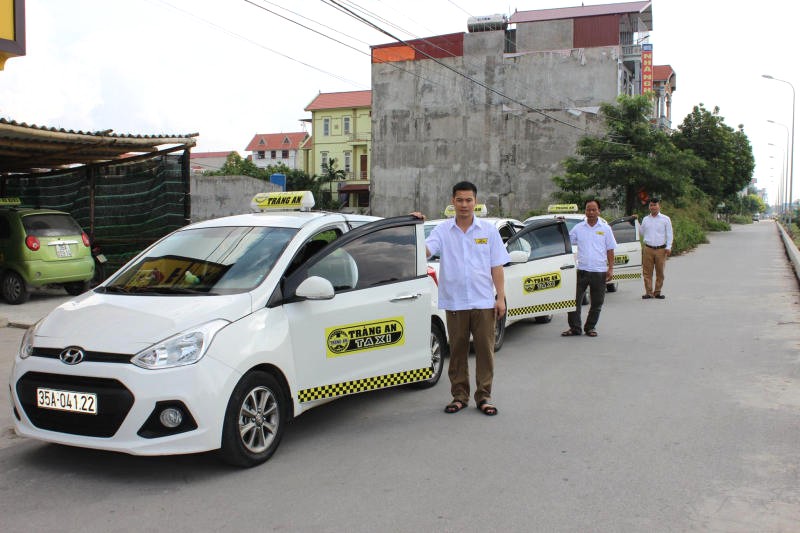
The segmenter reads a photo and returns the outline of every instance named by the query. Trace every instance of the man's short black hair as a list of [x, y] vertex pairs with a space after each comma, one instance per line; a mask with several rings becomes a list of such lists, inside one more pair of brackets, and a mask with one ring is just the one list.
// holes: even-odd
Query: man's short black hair
[[593, 202], [597, 204], [598, 210], [601, 210], [601, 204], [599, 200], [594, 198], [587, 200], [586, 201], [584, 205], [584, 209], [588, 204], [588, 203]]
[[660, 201], [661, 200], [657, 197], [652, 197], [649, 199], [649, 203], [653, 203], [658, 204]]
[[452, 193], [453, 198], [458, 191], [472, 191], [477, 198], [477, 187], [473, 183], [466, 181], [462, 181], [457, 183], [453, 186]]

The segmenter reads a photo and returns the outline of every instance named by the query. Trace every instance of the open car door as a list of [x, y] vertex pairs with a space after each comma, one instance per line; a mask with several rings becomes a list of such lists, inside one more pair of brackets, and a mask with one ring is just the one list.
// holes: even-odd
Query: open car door
[[633, 280], [642, 280], [642, 254], [638, 218], [634, 215], [613, 220], [610, 224], [618, 245], [615, 252], [614, 270], [612, 280], [613, 288], [609, 287], [611, 291], [615, 290], [617, 283]]

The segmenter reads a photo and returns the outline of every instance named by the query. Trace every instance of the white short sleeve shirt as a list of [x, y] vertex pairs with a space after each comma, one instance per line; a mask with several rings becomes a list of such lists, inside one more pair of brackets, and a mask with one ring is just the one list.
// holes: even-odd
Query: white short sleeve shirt
[[617, 244], [611, 228], [607, 223], [599, 218], [594, 226], [590, 226], [586, 219], [573, 227], [569, 234], [572, 244], [578, 246], [577, 261], [577, 269], [592, 272], [604, 272], [608, 271], [607, 256], [607, 251], [615, 249]]

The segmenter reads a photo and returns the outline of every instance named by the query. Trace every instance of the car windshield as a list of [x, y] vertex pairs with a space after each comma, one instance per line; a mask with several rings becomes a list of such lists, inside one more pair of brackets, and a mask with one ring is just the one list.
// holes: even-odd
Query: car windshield
[[227, 294], [249, 291], [262, 282], [298, 230], [290, 228], [256, 227], [214, 227], [190, 229], [176, 232], [158, 243], [137, 261], [124, 267], [109, 284], [99, 289], [108, 292], [131, 294], [199, 294], [206, 295]]
[[22, 217], [22, 222], [26, 235], [40, 237], [80, 236], [83, 231], [70, 215], [54, 213], [43, 213], [27, 215]]

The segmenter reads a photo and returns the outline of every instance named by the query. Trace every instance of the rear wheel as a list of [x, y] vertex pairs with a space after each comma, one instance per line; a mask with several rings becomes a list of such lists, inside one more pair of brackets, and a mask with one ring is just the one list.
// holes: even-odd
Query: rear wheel
[[226, 410], [222, 438], [221, 456], [224, 461], [235, 466], [252, 467], [267, 461], [273, 454], [279, 445], [285, 425], [286, 402], [283, 390], [273, 376], [263, 371], [253, 371], [244, 376], [233, 391]]
[[589, 300], [588, 291], [585, 291], [582, 296], [581, 301], [581, 305], [587, 305], [589, 304]]
[[79, 295], [89, 290], [90, 286], [89, 281], [83, 281], [81, 282], [75, 282], [65, 283], [64, 286], [65, 289], [68, 294], [74, 296]]
[[495, 328], [495, 336], [494, 351], [496, 352], [500, 350], [503, 344], [504, 340], [506, 325], [506, 313], [501, 318], [496, 321]]
[[617, 283], [608, 283], [606, 286], [606, 290], [608, 293], [612, 293], [617, 291]]
[[536, 323], [544, 324], [549, 323], [552, 321], [553, 315], [546, 315], [542, 316], [539, 316], [534, 319]]
[[17, 272], [8, 270], [3, 277], [1, 289], [3, 297], [8, 304], [15, 305], [21, 304], [27, 301], [29, 297], [29, 293], [25, 281]]
[[431, 326], [430, 343], [432, 376], [426, 380], [412, 383], [410, 385], [412, 388], [421, 389], [429, 388], [435, 386], [438, 382], [442, 374], [444, 365], [443, 361], [447, 351], [447, 342], [444, 334], [441, 328], [436, 324], [432, 322]]

